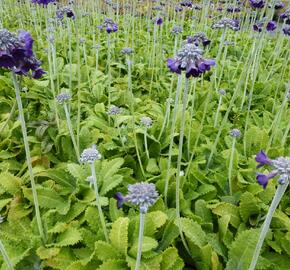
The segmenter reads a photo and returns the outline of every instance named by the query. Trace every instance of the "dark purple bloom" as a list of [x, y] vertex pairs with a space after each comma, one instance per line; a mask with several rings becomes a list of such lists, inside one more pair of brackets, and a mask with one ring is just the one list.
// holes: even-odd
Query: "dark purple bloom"
[[31, 0], [32, 3], [46, 6], [50, 3], [54, 3], [57, 1], [53, 0]]
[[265, 5], [265, 1], [263, 0], [249, 0], [250, 6], [255, 9], [260, 9], [264, 7]]
[[175, 7], [175, 12], [181, 12], [183, 10], [182, 6], [178, 5], [176, 6]]
[[8, 69], [12, 71], [16, 74], [21, 75], [28, 76], [30, 71], [33, 78], [40, 78], [45, 72], [40, 68], [41, 62], [35, 58], [32, 48], [33, 44], [33, 40], [31, 36], [28, 32], [21, 30], [19, 33], [18, 37], [14, 34], [3, 28], [0, 32], [0, 67]]
[[193, 4], [192, 1], [188, 0], [184, 0], [179, 3], [181, 6], [188, 7], [192, 7]]
[[235, 31], [239, 30], [240, 28], [240, 22], [238, 20], [234, 19], [233, 19], [224, 18], [216, 22], [212, 25], [213, 30], [214, 29], [229, 28]]
[[266, 29], [269, 33], [270, 32], [274, 31], [277, 27], [277, 26], [276, 22], [272, 21], [268, 22], [268, 23], [266, 27]]
[[287, 10], [283, 13], [280, 15], [280, 18], [284, 20], [286, 24], [290, 24], [290, 9]]
[[282, 29], [284, 34], [288, 36], [290, 36], [290, 27], [288, 26], [286, 26]]
[[262, 31], [263, 23], [257, 23], [253, 25], [253, 30], [256, 32], [261, 32]]
[[99, 29], [105, 29], [109, 34], [115, 32], [119, 31], [118, 30], [118, 26], [112, 19], [108, 18], [107, 17], [104, 21], [104, 22], [100, 27], [99, 25]]
[[64, 16], [66, 16], [68, 18], [75, 19], [75, 14], [72, 8], [68, 6], [64, 6], [66, 7], [58, 8], [56, 11], [56, 18], [59, 20], [63, 20]]
[[181, 70], [186, 72], [186, 77], [188, 78], [192, 76], [193, 77], [198, 77], [203, 73], [210, 70], [210, 67], [215, 65], [215, 61], [210, 59], [203, 59], [202, 54], [203, 56], [203, 50], [201, 49], [193, 43], [185, 43], [181, 49], [180, 49], [175, 57], [167, 60], [167, 65], [171, 72], [178, 73], [176, 74], [181, 74]]
[[227, 12], [233, 13], [237, 13], [241, 11], [242, 10], [238, 7], [233, 6], [229, 6], [227, 9]]
[[255, 161], [256, 159], [256, 163], [257, 162], [260, 164], [256, 167], [259, 168], [265, 165], [272, 165], [272, 160], [270, 159], [269, 158], [263, 150], [261, 150], [256, 156]]
[[183, 29], [181, 26], [174, 26], [171, 31], [171, 33], [177, 35], [181, 33], [182, 33]]
[[197, 33], [192, 37], [188, 37], [188, 43], [192, 43], [194, 42], [196, 46], [199, 46], [201, 44], [205, 47], [209, 45], [212, 42], [206, 37], [205, 33], [201, 32], [198, 33]]
[[114, 197], [117, 201], [117, 207], [118, 209], [122, 208], [123, 205], [125, 201], [124, 195], [123, 197], [122, 193], [118, 192], [114, 195]]
[[281, 9], [285, 7], [285, 4], [281, 1], [279, 1], [275, 3], [274, 7], [276, 10]]
[[162, 17], [158, 17], [158, 19], [157, 17], [155, 21], [156, 23], [156, 24], [160, 26], [161, 24], [162, 26], [163, 21]]
[[274, 171], [266, 175], [265, 174], [257, 173], [256, 178], [258, 183], [263, 186], [264, 190], [267, 187], [269, 180], [275, 177], [278, 173]]

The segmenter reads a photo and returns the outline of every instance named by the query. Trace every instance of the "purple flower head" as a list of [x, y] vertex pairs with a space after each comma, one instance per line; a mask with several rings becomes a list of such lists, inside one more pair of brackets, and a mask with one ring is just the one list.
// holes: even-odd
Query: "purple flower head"
[[202, 6], [198, 4], [196, 4], [191, 7], [195, 10], [202, 10]]
[[112, 106], [111, 106], [109, 110], [108, 109], [107, 114], [112, 116], [113, 115], [117, 115], [121, 113], [121, 109], [118, 107], [114, 105]]
[[213, 30], [214, 29], [229, 28], [235, 31], [239, 30], [240, 28], [240, 24], [238, 20], [232, 19], [224, 18], [216, 22], [212, 25]]
[[161, 24], [162, 26], [163, 21], [162, 17], [159, 17], [155, 18], [155, 23], [160, 26]]
[[265, 5], [265, 1], [263, 0], [249, 0], [250, 6], [255, 9], [260, 9], [264, 7]]
[[188, 7], [192, 7], [193, 5], [192, 1], [188, 0], [184, 0], [179, 3], [181, 6]]
[[90, 148], [88, 148], [83, 151], [80, 157], [80, 162], [83, 163], [94, 163], [94, 161], [99, 160], [100, 160], [102, 156], [101, 155], [98, 150], [97, 150], [95, 145], [94, 145]]
[[70, 100], [71, 99], [71, 95], [70, 94], [66, 92], [64, 92], [60, 93], [60, 94], [56, 96], [56, 101], [60, 104], [62, 104]]
[[274, 7], [276, 10], [281, 9], [285, 7], [285, 4], [281, 1], [276, 1], [274, 5]]
[[241, 8], [239, 7], [234, 6], [230, 6], [227, 8], [227, 12], [232, 13], [237, 13], [241, 11]]
[[119, 31], [118, 30], [118, 26], [112, 19], [108, 18], [107, 17], [104, 21], [104, 23], [99, 27], [102, 31], [104, 29], [106, 30], [108, 34], [115, 32]]
[[129, 55], [133, 53], [133, 49], [128, 47], [124, 48], [120, 51], [124, 54]]
[[45, 72], [40, 68], [41, 62], [37, 59], [35, 57], [32, 49], [33, 45], [33, 40], [31, 36], [28, 32], [21, 30], [18, 36], [12, 33], [5, 29], [1, 29], [0, 32], [0, 68], [4, 68], [10, 70], [19, 75], [28, 76], [30, 71], [33, 78], [40, 78]]
[[181, 33], [182, 33], [183, 29], [181, 26], [174, 26], [171, 31], [172, 34], [177, 35]]
[[46, 6], [50, 3], [54, 3], [57, 1], [53, 0], [32, 0], [30, 1], [34, 4], [37, 4]]
[[269, 33], [270, 32], [274, 31], [277, 27], [277, 23], [275, 21], [272, 21], [268, 22], [268, 23], [266, 27], [266, 29]]
[[175, 12], [179, 12], [183, 11], [183, 10], [182, 6], [178, 5], [176, 5], [175, 8]]
[[260, 164], [256, 167], [259, 168], [265, 165], [272, 165], [272, 160], [270, 159], [269, 158], [263, 150], [261, 150], [256, 156], [255, 161], [256, 159], [256, 163], [257, 162]]
[[262, 186], [263, 186], [264, 190], [266, 188], [270, 179], [274, 178], [277, 174], [277, 172], [274, 172], [274, 171], [270, 173], [266, 175], [266, 174], [257, 173], [256, 178], [257, 182]]
[[232, 129], [230, 132], [230, 136], [234, 138], [238, 138], [242, 136], [242, 135], [240, 130], [235, 128], [236, 129]]
[[198, 46], [201, 44], [205, 47], [209, 45], [210, 45], [211, 41], [208, 39], [207, 38], [205, 34], [206, 33], [200, 32], [198, 33], [196, 33], [193, 37], [193, 41], [197, 47]]
[[269, 165], [274, 168], [273, 169], [269, 174], [265, 175], [266, 174], [257, 173], [257, 174], [256, 178], [259, 184], [263, 186], [263, 188], [266, 188], [268, 181], [278, 175], [281, 177], [278, 184], [282, 184], [289, 180], [290, 176], [290, 157], [279, 157], [276, 159], [270, 160], [267, 156], [263, 151], [261, 151], [257, 154], [256, 159], [256, 161], [260, 163], [257, 167], [260, 167], [264, 165]]
[[201, 49], [193, 43], [185, 43], [181, 49], [180, 49], [175, 57], [167, 60], [167, 65], [171, 72], [178, 73], [176, 74], [181, 74], [181, 70], [186, 72], [186, 76], [187, 78], [192, 77], [198, 77], [203, 73], [210, 70], [210, 67], [215, 65], [215, 61], [210, 59], [203, 59], [203, 50]]
[[253, 25], [253, 30], [256, 32], [261, 32], [262, 31], [263, 23], [260, 22]]
[[122, 206], [124, 202], [128, 202], [133, 204], [139, 207], [141, 213], [146, 214], [149, 208], [149, 207], [153, 205], [156, 201], [159, 195], [154, 184], [150, 183], [140, 182], [142, 183], [138, 183], [131, 185], [128, 186], [128, 193], [125, 197], [120, 193], [115, 194], [115, 198], [117, 199], [117, 203], [118, 207], [122, 207]]
[[66, 16], [68, 18], [75, 19], [75, 14], [73, 10], [70, 6], [64, 6], [66, 7], [58, 8], [56, 11], [56, 18], [61, 21]]
[[288, 36], [290, 36], [290, 26], [286, 26], [282, 29], [284, 34]]
[[289, 26], [290, 22], [290, 9], [287, 10], [283, 13], [280, 15], [280, 18], [284, 20], [286, 24], [288, 24]]

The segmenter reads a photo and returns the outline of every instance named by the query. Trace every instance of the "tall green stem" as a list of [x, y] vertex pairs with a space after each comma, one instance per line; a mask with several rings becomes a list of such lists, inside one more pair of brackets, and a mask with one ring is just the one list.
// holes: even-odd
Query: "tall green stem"
[[135, 270], [139, 270], [140, 268], [141, 259], [142, 251], [143, 236], [144, 232], [145, 216], [145, 214], [140, 212], [140, 218], [139, 231], [138, 244], [138, 248], [136, 261]]
[[0, 241], [0, 251], [7, 266], [9, 270], [14, 270], [13, 264], [10, 259], [1, 240]]
[[21, 125], [23, 137], [26, 156], [28, 169], [29, 173], [32, 191], [34, 204], [35, 207], [36, 217], [39, 232], [43, 243], [45, 244], [46, 240], [45, 234], [44, 232], [40, 214], [39, 204], [38, 199], [35, 182], [33, 172], [31, 159], [29, 145], [28, 141], [26, 125], [23, 110], [22, 102], [20, 94], [20, 88], [18, 83], [17, 80], [16, 74], [12, 72], [12, 78], [15, 90], [16, 98], [17, 103], [19, 112], [19, 118]]
[[236, 138], [234, 137], [233, 139], [231, 151], [229, 166], [228, 176], [229, 192], [231, 196], [233, 194], [232, 185], [232, 173], [233, 161], [235, 148]]
[[261, 229], [261, 231], [259, 237], [252, 259], [250, 266], [248, 270], [254, 270], [258, 260], [262, 246], [270, 226], [271, 221], [274, 213], [280, 202], [289, 184], [289, 181], [288, 176], [284, 185], [279, 184], [269, 209], [265, 220]]
[[98, 212], [102, 228], [103, 232], [104, 235], [107, 242], [109, 242], [108, 234], [107, 232], [105, 220], [101, 206], [99, 193], [98, 190], [97, 179], [95, 170], [95, 166], [94, 163], [92, 163], [90, 164], [91, 168], [91, 171], [93, 180], [94, 188], [96, 199], [96, 203], [98, 210]]
[[78, 161], [80, 160], [80, 156], [79, 151], [74, 135], [72, 126], [71, 122], [70, 115], [67, 104], [65, 103], [64, 102], [64, 107], [66, 118], [67, 123], [70, 135], [73, 145], [76, 155]]

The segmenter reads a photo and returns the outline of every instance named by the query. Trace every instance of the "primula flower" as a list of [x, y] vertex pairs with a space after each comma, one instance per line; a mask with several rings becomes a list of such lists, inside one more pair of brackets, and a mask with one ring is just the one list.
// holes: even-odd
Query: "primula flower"
[[57, 1], [55, 0], [31, 0], [31, 1], [33, 4], [37, 4], [46, 6], [50, 3], [54, 3]]
[[80, 162], [83, 163], [92, 163], [97, 160], [100, 160], [102, 156], [101, 155], [98, 150], [97, 150], [95, 145], [94, 145], [90, 148], [88, 148], [83, 151], [80, 158]]
[[288, 36], [290, 36], [290, 27], [288, 26], [286, 26], [282, 29], [284, 34]]
[[[270, 32], [274, 31], [277, 27], [277, 26], [276, 22], [272, 21], [271, 21], [267, 23], [266, 28], [267, 31]], [[256, 32], [262, 32], [264, 24], [264, 22], [259, 22], [253, 25], [253, 30]]]
[[281, 1], [276, 1], [276, 4], [275, 2], [274, 7], [276, 10], [281, 9], [285, 7], [285, 4]]
[[[199, 46], [201, 44], [205, 47], [209, 45], [210, 45], [211, 41], [212, 40], [207, 39], [206, 35], [204, 34], [206, 33], [200, 32], [196, 34], [192, 37], [192, 41], [196, 44], [195, 45]], [[192, 43], [190, 39], [188, 39], [188, 43]]]
[[203, 73], [210, 70], [210, 67], [215, 65], [215, 61], [211, 59], [204, 59], [203, 56], [203, 50], [199, 48], [199, 47], [192, 43], [187, 43], [183, 45], [183, 46], [178, 52], [176, 56], [167, 60], [167, 65], [171, 72], [178, 73], [176, 74], [181, 74], [182, 70], [186, 72], [186, 77], [188, 78], [192, 76], [193, 77], [198, 77]]
[[41, 62], [35, 58], [32, 47], [33, 47], [33, 40], [31, 36], [28, 32], [21, 30], [18, 36], [12, 33], [5, 29], [1, 29], [0, 32], [0, 67], [13, 71], [16, 74], [21, 75], [28, 76], [30, 71], [32, 72], [32, 77], [37, 79], [41, 77], [45, 72], [40, 68]]
[[192, 1], [188, 0], [184, 0], [179, 3], [181, 6], [188, 7], [192, 7], [193, 5]]
[[229, 28], [235, 31], [239, 30], [240, 28], [240, 24], [238, 20], [226, 18], [224, 18], [216, 22], [212, 25], [213, 30], [214, 29]]
[[290, 24], [290, 9], [287, 10], [283, 13], [280, 15], [280, 18], [284, 20], [286, 24]]
[[107, 18], [103, 21], [105, 22], [101, 25], [97, 27], [102, 30], [103, 29], [105, 29], [108, 34], [115, 32], [119, 31], [118, 30], [118, 26], [112, 19], [108, 18]]
[[139, 207], [141, 213], [145, 214], [146, 213], [147, 213], [149, 207], [153, 205], [156, 201], [159, 195], [154, 184], [150, 183], [140, 182], [142, 183], [138, 183], [131, 185], [128, 186], [128, 194], [124, 197], [121, 192], [116, 193], [114, 197], [117, 201], [117, 205], [120, 209], [126, 201], [133, 204]]
[[66, 16], [68, 18], [75, 19], [75, 14], [72, 8], [68, 6], [64, 6], [66, 7], [58, 8], [56, 11], [56, 18], [59, 20], [63, 20], [64, 16]]
[[181, 26], [174, 26], [171, 31], [172, 34], [177, 35], [181, 33], [182, 33], [183, 29]]
[[[267, 187], [269, 180], [273, 178], [278, 175], [281, 176], [281, 179], [288, 178], [290, 177], [290, 157], [279, 157], [276, 159], [271, 160], [262, 150], [256, 155], [256, 161], [260, 164], [258, 164], [257, 168], [259, 168], [265, 165], [269, 165], [274, 169], [268, 174], [257, 173], [256, 178], [258, 183], [263, 186], [264, 190]], [[280, 181], [279, 184], [283, 184], [283, 181]]]
[[250, 6], [255, 9], [260, 9], [264, 7], [265, 5], [265, 1], [263, 0], [249, 0]]
[[71, 95], [70, 94], [66, 92], [64, 92], [60, 93], [60, 94], [56, 96], [56, 99], [59, 104], [62, 104], [70, 100], [71, 99]]

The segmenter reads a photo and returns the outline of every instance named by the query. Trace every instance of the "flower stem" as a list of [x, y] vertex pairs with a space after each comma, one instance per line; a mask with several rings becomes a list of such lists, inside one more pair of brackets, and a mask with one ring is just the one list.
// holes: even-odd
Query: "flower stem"
[[229, 166], [228, 176], [229, 192], [231, 196], [233, 194], [232, 185], [232, 181], [231, 176], [232, 178], [232, 173], [233, 161], [235, 148], [236, 138], [234, 137], [233, 139], [231, 151]]
[[144, 139], [145, 149], [148, 160], [150, 159], [148, 148], [147, 137], [147, 129], [146, 127], [144, 134]]
[[220, 96], [219, 99], [217, 110], [215, 116], [214, 124], [214, 128], [218, 127], [217, 126], [218, 118], [222, 102], [222, 96]]
[[0, 250], [2, 255], [5, 262], [8, 267], [9, 270], [14, 270], [13, 264], [10, 259], [1, 240], [0, 241]]
[[107, 242], [109, 242], [109, 240], [107, 232], [105, 220], [101, 206], [99, 193], [98, 190], [97, 180], [94, 163], [92, 163], [90, 164], [91, 168], [91, 171], [93, 179], [95, 195], [96, 197], [96, 203], [98, 210], [100, 220], [103, 232], [104, 235]]
[[261, 229], [261, 230], [257, 244], [254, 252], [250, 266], [248, 270], [254, 270], [258, 260], [262, 246], [270, 226], [270, 225], [274, 212], [278, 206], [286, 190], [289, 183], [289, 180], [287, 176], [286, 183], [283, 185], [279, 184], [274, 197], [271, 204], [265, 220]]
[[38, 228], [42, 241], [45, 245], [46, 240], [41, 219], [39, 205], [36, 187], [33, 172], [31, 159], [29, 145], [28, 141], [27, 132], [24, 116], [22, 102], [20, 94], [19, 84], [18, 84], [16, 75], [13, 71], [12, 74], [12, 78], [15, 90], [16, 98], [17, 103], [19, 112], [19, 118], [21, 125], [26, 155], [27, 163], [30, 179], [35, 209]]
[[136, 261], [135, 270], [139, 270], [140, 268], [141, 259], [142, 251], [143, 236], [144, 232], [145, 216], [145, 214], [140, 212], [140, 219], [139, 230], [138, 245], [138, 249]]
[[78, 146], [77, 146], [73, 131], [73, 130], [71, 122], [70, 115], [67, 104], [65, 103], [63, 103], [67, 122], [67, 123], [69, 131], [73, 145], [76, 155], [78, 161], [80, 160], [80, 156]]

